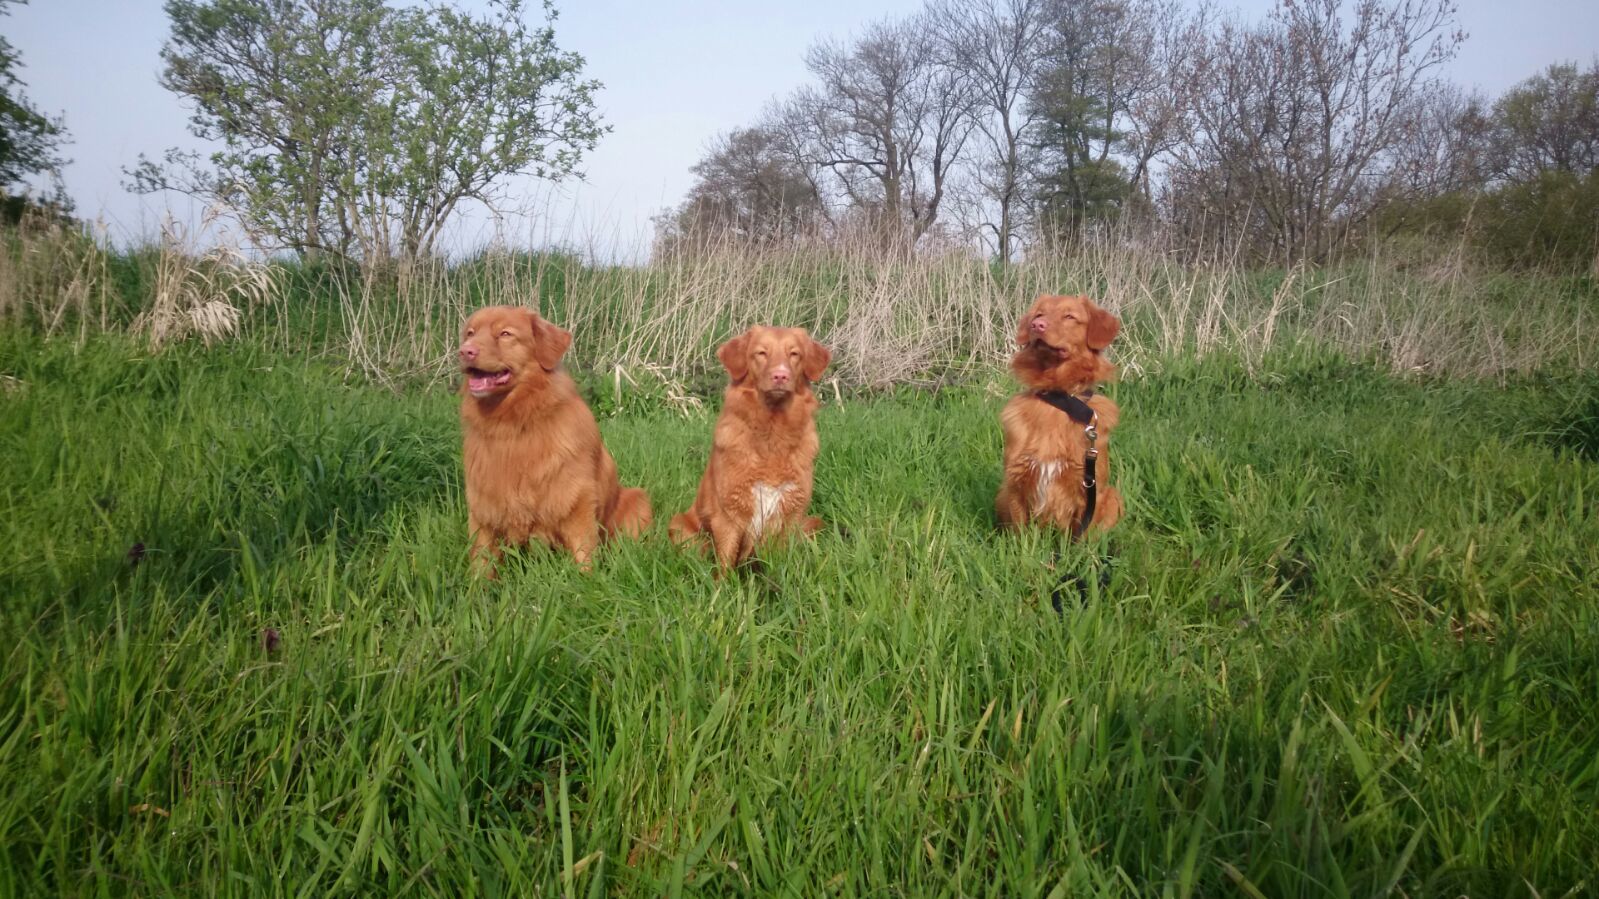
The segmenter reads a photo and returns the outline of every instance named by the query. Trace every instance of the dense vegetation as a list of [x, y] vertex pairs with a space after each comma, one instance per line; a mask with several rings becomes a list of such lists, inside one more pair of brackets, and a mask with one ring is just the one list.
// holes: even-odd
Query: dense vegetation
[[[997, 371], [943, 391], [828, 395], [815, 508], [833, 527], [727, 580], [656, 533], [607, 550], [590, 577], [550, 552], [526, 552], [496, 585], [468, 577], [454, 399], [444, 382], [394, 392], [252, 339], [210, 349], [189, 343], [155, 354], [116, 334], [48, 340], [14, 327], [2, 336], [0, 539], [0, 770], [4, 892], [518, 895], [769, 893], [1315, 895], [1560, 895], [1589, 889], [1599, 836], [1598, 605], [1599, 388], [1590, 375], [1550, 373], [1503, 390], [1469, 381], [1406, 381], [1317, 350], [1271, 353], [1252, 373], [1234, 356], [1168, 363], [1112, 388], [1127, 412], [1113, 451], [1131, 513], [1108, 544], [1064, 549], [1048, 534], [995, 534]], [[587, 381], [624, 476], [649, 488], [662, 513], [687, 504], [706, 449], [710, 410], [676, 412], [654, 395], [611, 416], [614, 383]], [[1056, 615], [1048, 598], [1065, 573], [1087, 585], [1084, 599]]]
[[[569, 174], [604, 132], [581, 61], [511, 0], [480, 16], [446, 2], [420, 10], [379, 0], [171, 0], [163, 83], [196, 104], [195, 128], [224, 152], [140, 166], [134, 180], [225, 200], [256, 246], [192, 240], [177, 227], [129, 249], [67, 217], [66, 204], [8, 197], [0, 243], [0, 856], [0, 895], [781, 895], [1568, 896], [1592, 892], [1599, 841], [1599, 397], [1596, 269], [1599, 67], [1559, 63], [1492, 100], [1464, 95], [1436, 76], [1461, 41], [1449, 2], [1283, 2], [1256, 23], [1160, 0], [959, 0], [811, 48], [809, 83], [712, 147], [684, 204], [662, 218], [649, 265], [614, 265], [606, 247], [443, 260], [431, 251], [459, 202], [498, 198], [510, 173]], [[722, 377], [710, 350], [750, 322], [804, 325], [830, 346], [814, 507], [830, 527], [729, 577], [652, 533], [605, 549], [590, 575], [539, 547], [514, 555], [495, 584], [468, 575], [452, 350], [466, 311], [490, 303], [530, 304], [577, 335], [570, 359], [626, 480], [649, 488], [660, 521], [688, 504], [703, 462]], [[1090, 292], [1123, 318], [1113, 470], [1129, 513], [1113, 534], [1084, 545], [994, 529], [1004, 368], [1018, 314], [1034, 294]], [[9, 44], [1, 46], [0, 139], [1, 187], [54, 164], [63, 133], [16, 94]]]

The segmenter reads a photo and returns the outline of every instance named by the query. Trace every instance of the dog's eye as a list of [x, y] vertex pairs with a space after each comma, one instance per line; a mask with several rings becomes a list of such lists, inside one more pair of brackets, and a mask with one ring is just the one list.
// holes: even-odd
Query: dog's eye
[[766, 350], [762, 349], [757, 350], [755, 354], [757, 358], [765, 358], [768, 354]]
[[499, 336], [503, 338], [506, 337], [511, 337], [513, 334], [513, 332], [509, 330], [503, 330]]
[[475, 329], [469, 329], [464, 333], [467, 338], [473, 337], [475, 333]]

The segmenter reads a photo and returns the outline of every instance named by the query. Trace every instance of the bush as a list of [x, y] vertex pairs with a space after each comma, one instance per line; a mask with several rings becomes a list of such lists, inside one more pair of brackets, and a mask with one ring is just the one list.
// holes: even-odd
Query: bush
[[1593, 272], [1599, 264], [1599, 171], [1583, 176], [1548, 170], [1532, 180], [1502, 185], [1480, 193], [1457, 192], [1413, 203], [1390, 206], [1378, 223], [1384, 232], [1465, 241], [1479, 261], [1516, 270], [1545, 269], [1566, 272]]

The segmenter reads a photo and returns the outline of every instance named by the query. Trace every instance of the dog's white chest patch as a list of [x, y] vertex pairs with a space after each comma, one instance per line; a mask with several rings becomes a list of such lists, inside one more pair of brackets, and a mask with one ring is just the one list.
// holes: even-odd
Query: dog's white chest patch
[[751, 535], [759, 540], [768, 529], [781, 525], [782, 503], [788, 492], [794, 489], [796, 485], [790, 481], [776, 486], [758, 482], [752, 487], [753, 511], [749, 527]]
[[1030, 462], [1036, 473], [1035, 486], [1032, 499], [1032, 508], [1036, 511], [1044, 507], [1050, 489], [1063, 467], [1063, 463], [1058, 460], [1045, 462], [1034, 459]]

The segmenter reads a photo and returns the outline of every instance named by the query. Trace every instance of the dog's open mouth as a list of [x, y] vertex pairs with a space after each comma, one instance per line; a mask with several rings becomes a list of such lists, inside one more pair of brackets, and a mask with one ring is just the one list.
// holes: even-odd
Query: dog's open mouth
[[467, 384], [469, 392], [476, 396], [483, 396], [510, 383], [512, 371], [508, 369], [496, 372], [491, 372], [476, 368], [469, 367], [463, 370], [467, 377]]

